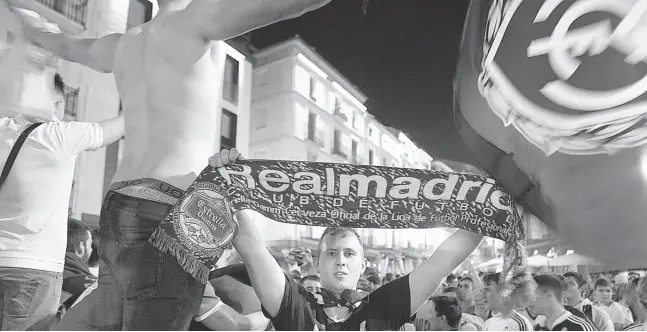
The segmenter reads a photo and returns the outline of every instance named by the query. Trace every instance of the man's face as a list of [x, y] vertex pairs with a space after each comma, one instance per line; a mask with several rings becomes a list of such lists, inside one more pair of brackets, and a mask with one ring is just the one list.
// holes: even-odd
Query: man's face
[[546, 310], [546, 309], [550, 304], [550, 300], [549, 298], [550, 296], [547, 291], [538, 288], [536, 291], [536, 297], [534, 302], [533, 302], [528, 306], [530, 311], [533, 313], [541, 314], [545, 314]]
[[435, 305], [433, 301], [429, 301], [429, 302], [426, 307], [428, 310], [428, 314], [427, 319], [430, 323], [430, 330], [433, 331], [442, 331], [447, 330], [447, 329], [444, 323], [444, 317], [440, 316], [440, 318], [435, 310]]
[[474, 289], [473, 284], [471, 281], [467, 280], [461, 280], [463, 281], [459, 282], [457, 296], [460, 301], [473, 301], [474, 299], [474, 292], [473, 294]]
[[581, 291], [576, 279], [573, 277], [565, 277], [564, 279], [566, 283], [567, 288], [564, 294], [566, 298], [572, 298], [576, 297], [581, 294]]
[[498, 291], [498, 285], [494, 282], [489, 282], [484, 285], [482, 290], [482, 294], [483, 300], [487, 309], [496, 312], [502, 309], [503, 304], [502, 299]]
[[447, 283], [447, 287], [454, 287], [454, 288], [458, 287], [458, 279], [454, 279], [452, 280]]
[[309, 292], [313, 294], [316, 294], [321, 292], [321, 282], [314, 280], [308, 279], [304, 281], [303, 282], [302, 286]]
[[607, 303], [611, 301], [613, 292], [611, 287], [609, 286], [599, 286], [595, 288], [595, 297], [596, 301], [600, 302]]
[[92, 246], [93, 239], [92, 236], [91, 232], [88, 231], [88, 238], [85, 242], [81, 244], [84, 248], [84, 253], [82, 257], [80, 258], [82, 258], [84, 262], [88, 262], [89, 259], [93, 251]]
[[351, 289], [355, 290], [359, 279], [366, 267], [363, 255], [363, 248], [358, 238], [351, 234], [341, 237], [327, 234], [322, 239], [322, 244], [317, 266], [320, 274], [322, 286], [327, 290], [340, 293], [347, 289]]

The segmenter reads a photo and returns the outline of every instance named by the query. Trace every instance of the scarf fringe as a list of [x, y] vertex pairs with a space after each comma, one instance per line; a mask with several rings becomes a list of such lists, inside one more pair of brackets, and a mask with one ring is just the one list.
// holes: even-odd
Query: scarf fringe
[[149, 239], [148, 242], [156, 248], [165, 253], [169, 253], [174, 256], [184, 271], [188, 273], [202, 283], [205, 284], [209, 281], [209, 269], [200, 261], [184, 248], [173, 238], [166, 233], [161, 227], [157, 227]]

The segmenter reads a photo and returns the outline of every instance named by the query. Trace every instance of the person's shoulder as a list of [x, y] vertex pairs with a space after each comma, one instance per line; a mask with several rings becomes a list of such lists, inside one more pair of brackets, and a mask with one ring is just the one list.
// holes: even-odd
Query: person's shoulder
[[511, 316], [510, 314], [510, 319], [519, 326], [519, 331], [531, 331], [532, 329], [532, 323], [529, 318], [528, 318], [521, 314], [516, 311], [512, 311]]
[[623, 331], [645, 331], [645, 327], [644, 323], [634, 323], [624, 328]]
[[578, 316], [571, 313], [566, 319], [565, 322], [566, 323], [573, 326], [573, 328], [568, 330], [587, 331], [594, 331], [598, 329], [586, 319]]

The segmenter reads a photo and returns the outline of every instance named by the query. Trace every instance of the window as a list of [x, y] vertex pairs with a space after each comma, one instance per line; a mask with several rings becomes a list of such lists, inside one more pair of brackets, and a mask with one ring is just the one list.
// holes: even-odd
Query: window
[[[82, 25], [85, 25], [87, 5], [89, 1], [62, 0], [38, 0], [36, 1], [56, 11], [66, 17]], [[151, 3], [147, 0], [139, 0], [139, 2], [146, 2]], [[152, 2], [151, 7], [152, 9]]]
[[309, 95], [312, 100], [317, 101], [316, 94], [317, 81], [314, 78], [310, 77], [309, 91]]
[[223, 98], [228, 101], [236, 104], [238, 103], [239, 77], [239, 62], [230, 56], [228, 54], [226, 57], [224, 73], [223, 92]]
[[153, 15], [153, 3], [148, 0], [130, 0], [127, 25], [127, 29], [140, 25], [147, 22], [151, 20]]
[[347, 154], [343, 151], [343, 138], [341, 132], [335, 128], [334, 132], [333, 151], [333, 153], [347, 158]]
[[368, 151], [368, 161], [369, 165], [373, 165], [374, 163], [374, 151], [370, 149]]
[[307, 133], [307, 138], [323, 147], [324, 145], [324, 131], [319, 128], [319, 124], [320, 120], [318, 116], [314, 113], [310, 112], [308, 116]]
[[222, 110], [221, 129], [221, 139], [220, 150], [225, 149], [231, 149], [236, 147], [237, 120], [237, 116], [230, 112], [225, 109]]
[[339, 98], [335, 98], [334, 103], [333, 113], [341, 113], [341, 110], [342, 106], [341, 102]]
[[356, 162], [357, 162], [358, 157], [357, 156], [358, 145], [357, 141], [353, 140], [352, 139], [351, 148], [351, 159]]
[[66, 85], [64, 86], [65, 104], [65, 116], [64, 114], [66, 120], [76, 120], [77, 118], [78, 105], [79, 93], [79, 88], [74, 88]]

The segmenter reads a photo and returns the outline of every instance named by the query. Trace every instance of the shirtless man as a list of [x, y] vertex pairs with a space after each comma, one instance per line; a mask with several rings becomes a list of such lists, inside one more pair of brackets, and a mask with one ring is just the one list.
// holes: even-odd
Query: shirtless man
[[219, 129], [213, 112], [216, 105], [213, 91], [217, 85], [218, 75], [211, 58], [210, 41], [226, 40], [270, 24], [295, 17], [324, 6], [331, 0], [158, 0], [159, 11], [155, 18], [122, 34], [110, 34], [97, 39], [81, 39], [43, 29], [35, 20], [24, 19], [25, 35], [33, 41], [68, 61], [75, 62], [105, 73], [113, 73], [124, 109], [128, 142], [111, 190], [103, 202], [100, 224], [102, 266], [97, 290], [84, 300], [95, 305], [83, 304], [75, 307], [88, 311], [84, 329], [163, 330], [186, 330], [199, 306], [205, 286], [184, 271], [173, 256], [160, 252], [146, 242], [158, 224], [206, 165], [206, 159], [214, 153], [214, 136]]

